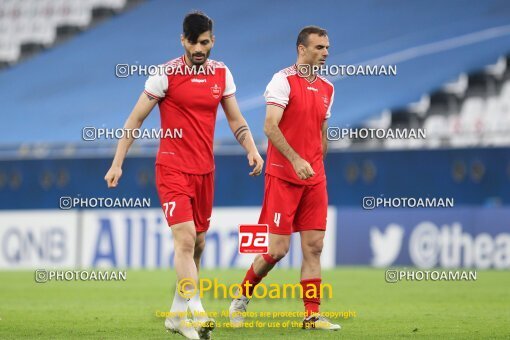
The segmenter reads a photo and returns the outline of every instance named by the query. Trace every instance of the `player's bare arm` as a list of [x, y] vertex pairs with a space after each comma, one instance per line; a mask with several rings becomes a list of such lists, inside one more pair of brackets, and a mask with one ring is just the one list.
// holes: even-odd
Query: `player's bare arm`
[[323, 155], [323, 159], [324, 157], [325, 159], [328, 148], [327, 130], [328, 126], [327, 120], [324, 120], [323, 124], [322, 125], [322, 141]]
[[[132, 134], [124, 134], [123, 138], [119, 140], [114, 158], [111, 166], [104, 178], [109, 188], [113, 188], [117, 186], [122, 173], [122, 164], [129, 149], [133, 142]], [[158, 101], [144, 93], [143, 92], [140, 96], [131, 113], [124, 124], [124, 129], [137, 129], [142, 126], [143, 122], [152, 110]]]
[[241, 112], [235, 97], [223, 98], [221, 103], [230, 127], [240, 145], [246, 150], [249, 163], [250, 166], [254, 167], [252, 171], [248, 174], [251, 176], [258, 176], [262, 172], [263, 164], [264, 162], [257, 149], [248, 125]]
[[315, 175], [315, 173], [310, 164], [299, 155], [290, 145], [282, 133], [278, 125], [283, 115], [284, 109], [274, 105], [267, 105], [265, 122], [264, 127], [264, 132], [271, 142], [291, 163], [297, 175], [300, 179], [305, 180]]

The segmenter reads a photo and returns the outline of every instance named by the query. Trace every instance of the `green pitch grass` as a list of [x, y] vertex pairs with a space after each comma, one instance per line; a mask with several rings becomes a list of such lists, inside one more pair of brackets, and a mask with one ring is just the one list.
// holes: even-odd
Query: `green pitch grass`
[[[477, 282], [413, 282], [385, 283], [384, 270], [359, 267], [323, 271], [324, 283], [331, 283], [333, 288], [333, 298], [322, 302], [321, 311], [356, 312], [356, 317], [334, 319], [343, 326], [340, 331], [305, 331], [298, 328], [257, 328], [231, 329], [224, 326], [228, 321], [227, 317], [215, 318], [219, 326], [213, 333], [213, 339], [274, 339], [345, 338], [349, 339], [396, 338], [446, 338], [471, 339], [510, 338], [510, 271], [478, 271]], [[161, 271], [128, 271], [126, 282], [60, 282], [34, 283], [34, 272], [0, 272], [0, 339], [22, 338], [55, 339], [91, 338], [96, 339], [184, 339], [179, 335], [168, 333], [164, 330], [163, 319], [155, 316], [157, 311], [168, 311], [171, 301], [175, 279], [173, 270]], [[288, 298], [283, 300], [251, 300], [248, 312], [302, 311], [302, 301]], [[215, 278], [226, 284], [239, 283], [244, 274], [243, 270], [211, 271], [203, 270], [200, 277]], [[294, 270], [274, 270], [264, 283], [294, 283], [299, 281], [299, 272]], [[216, 299], [207, 294], [202, 301], [207, 312], [227, 311], [230, 303], [230, 299]], [[247, 321], [273, 322], [302, 321], [298, 318], [259, 318], [247, 318]]]

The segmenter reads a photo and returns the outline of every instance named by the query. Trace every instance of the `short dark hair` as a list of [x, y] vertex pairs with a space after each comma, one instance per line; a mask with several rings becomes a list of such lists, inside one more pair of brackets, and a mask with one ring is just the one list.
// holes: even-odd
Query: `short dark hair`
[[325, 36], [327, 36], [327, 31], [324, 29], [317, 26], [305, 26], [300, 32], [298, 36], [296, 44], [296, 48], [300, 45], [308, 46], [308, 38], [310, 34], [316, 34], [320, 36], [320, 37]]
[[194, 11], [187, 14], [184, 19], [183, 24], [183, 33], [184, 37], [192, 43], [196, 43], [200, 35], [205, 32], [210, 31], [212, 32], [213, 26], [213, 20], [204, 13], [200, 11]]

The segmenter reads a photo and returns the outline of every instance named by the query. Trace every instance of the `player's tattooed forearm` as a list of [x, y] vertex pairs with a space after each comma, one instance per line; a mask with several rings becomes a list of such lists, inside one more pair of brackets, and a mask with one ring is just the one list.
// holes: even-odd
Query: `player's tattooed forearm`
[[243, 125], [237, 129], [234, 133], [235, 138], [239, 140], [239, 135], [240, 137], [241, 133], [247, 130], [249, 130], [248, 126], [247, 125]]
[[250, 133], [249, 127], [246, 125], [241, 125], [234, 133], [234, 135], [238, 142], [242, 145], [246, 139], [246, 138]]
[[249, 132], [246, 132], [242, 133], [239, 137], [238, 135], [237, 141], [238, 139], [239, 144], [243, 145], [244, 142], [248, 133]]

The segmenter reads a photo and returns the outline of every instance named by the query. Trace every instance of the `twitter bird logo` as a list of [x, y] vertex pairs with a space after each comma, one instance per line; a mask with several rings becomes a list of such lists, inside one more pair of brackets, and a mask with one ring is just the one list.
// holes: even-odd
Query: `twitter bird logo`
[[396, 224], [389, 224], [384, 233], [382, 232], [376, 227], [371, 228], [370, 233], [370, 243], [373, 255], [372, 261], [372, 265], [376, 267], [386, 267], [391, 265], [396, 259], [400, 253], [404, 231], [403, 227]]

